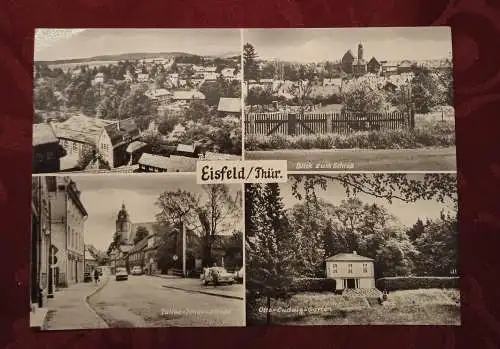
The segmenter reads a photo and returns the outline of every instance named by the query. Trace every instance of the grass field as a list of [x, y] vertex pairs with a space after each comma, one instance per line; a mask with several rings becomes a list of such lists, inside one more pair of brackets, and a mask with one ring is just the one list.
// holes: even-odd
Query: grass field
[[[287, 301], [273, 300], [271, 304], [271, 323], [278, 325], [377, 325], [385, 324], [418, 325], [460, 325], [460, 294], [458, 289], [424, 289], [418, 290], [396, 291], [389, 294], [388, 300], [383, 306], [375, 302], [369, 302], [365, 297], [350, 297], [332, 294], [306, 293], [295, 295]], [[255, 309], [247, 309], [247, 325], [258, 325], [265, 324], [266, 318], [264, 299], [259, 304]]]
[[246, 151], [245, 160], [287, 160], [288, 171], [298, 171], [302, 170], [311, 171], [405, 171], [455, 171], [457, 167], [456, 162], [456, 147], [428, 149], [379, 149], [367, 150], [345, 149], [333, 149], [329, 150], [321, 149], [295, 150]]

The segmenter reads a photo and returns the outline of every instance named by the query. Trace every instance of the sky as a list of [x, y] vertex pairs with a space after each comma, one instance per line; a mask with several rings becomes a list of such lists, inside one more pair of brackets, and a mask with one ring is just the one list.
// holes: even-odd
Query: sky
[[[202, 186], [197, 184], [195, 174], [143, 175], [93, 175], [71, 176], [81, 193], [81, 200], [88, 213], [88, 217], [85, 223], [85, 243], [94, 245], [98, 249], [105, 251], [108, 247], [116, 230], [115, 223], [118, 212], [121, 208], [123, 202], [129, 214], [132, 223], [148, 222], [155, 221], [155, 216], [159, 211], [155, 203], [160, 193], [166, 190], [176, 191], [178, 189], [185, 190], [199, 194], [203, 193]], [[242, 190], [242, 185], [238, 184], [228, 185], [233, 195]], [[235, 225], [235, 229], [242, 229], [243, 221], [239, 220]]]
[[[408, 227], [412, 226], [419, 218], [424, 221], [427, 219], [438, 218], [442, 209], [446, 211], [453, 209], [451, 203], [447, 204], [440, 203], [434, 200], [421, 200], [411, 203], [406, 203], [400, 200], [393, 200], [391, 205], [384, 199], [378, 199], [368, 195], [360, 193], [357, 196], [362, 202], [370, 204], [375, 203], [383, 206], [387, 208], [389, 213], [395, 216], [401, 224]], [[337, 181], [328, 181], [327, 190], [325, 191], [318, 187], [316, 189], [317, 196], [327, 202], [337, 205], [343, 200], [347, 199], [345, 190]], [[291, 181], [280, 185], [281, 193], [286, 208], [290, 208], [301, 202], [292, 195]], [[423, 179], [423, 174], [408, 174], [413, 179]]]
[[358, 44], [362, 43], [364, 50], [364, 58], [368, 60], [373, 56], [379, 60], [400, 60], [404, 59], [417, 60], [451, 58], [452, 46], [450, 29], [446, 27], [411, 27], [409, 28], [344, 28], [312, 29], [246, 29], [243, 34], [245, 43], [251, 43], [259, 56], [264, 59], [273, 59], [300, 62], [317, 62], [327, 60], [331, 61], [340, 60], [347, 50], [351, 49], [356, 56]]
[[229, 53], [237, 53], [241, 51], [241, 37], [239, 29], [110, 29], [100, 28], [98, 29], [37, 29], [35, 33], [35, 60], [44, 60], [48, 61], [66, 59], [85, 58], [102, 55], [144, 52], [152, 53], [159, 52], [180, 52], [204, 55], [221, 55]]

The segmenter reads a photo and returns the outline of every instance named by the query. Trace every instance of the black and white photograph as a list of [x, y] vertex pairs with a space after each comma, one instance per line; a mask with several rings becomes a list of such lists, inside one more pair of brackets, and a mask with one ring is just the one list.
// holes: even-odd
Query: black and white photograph
[[456, 171], [455, 116], [453, 105], [451, 29], [447, 27], [420, 27], [394, 28], [385, 28], [271, 29], [243, 29], [243, 41], [245, 138], [244, 142], [245, 160], [288, 160], [288, 171]]
[[33, 173], [83, 172], [87, 173], [126, 172], [195, 172], [197, 160], [240, 160], [242, 153], [242, 107], [241, 34], [239, 29], [38, 29], [35, 34], [34, 74]]
[[247, 325], [461, 325], [458, 259], [457, 179], [455, 174], [440, 173], [412, 174], [345, 174], [321, 172], [317, 174], [290, 175], [288, 183], [245, 184], [246, 300]]
[[41, 330], [58, 330], [112, 328], [166, 327], [245, 327], [245, 293], [244, 286], [242, 184], [197, 185], [195, 174], [169, 174], [38, 176], [32, 177], [32, 225], [31, 238], [30, 325]]

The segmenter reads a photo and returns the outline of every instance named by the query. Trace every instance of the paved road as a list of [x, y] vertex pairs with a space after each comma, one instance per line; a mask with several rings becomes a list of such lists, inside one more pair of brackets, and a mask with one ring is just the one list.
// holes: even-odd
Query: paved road
[[369, 150], [350, 150], [346, 149], [328, 150], [322, 149], [298, 150], [249, 151], [245, 153], [245, 159], [250, 160], [288, 160], [288, 171], [316, 171], [320, 170], [325, 171], [456, 171], [456, 148], [450, 147], [448, 148], [433, 149]]
[[227, 298], [163, 287], [168, 280], [150, 276], [136, 276], [130, 275], [128, 281], [115, 281], [112, 277], [107, 286], [89, 300], [90, 305], [102, 316], [111, 327], [145, 327], [194, 326], [198, 327], [209, 326], [245, 326], [244, 300]]
[[197, 292], [214, 295], [231, 298], [239, 299], [244, 300], [245, 289], [243, 284], [224, 285], [220, 285], [216, 286], [211, 285], [203, 286], [199, 279], [185, 278], [166, 278], [163, 284], [164, 287], [174, 288], [178, 288], [189, 291], [193, 292]]

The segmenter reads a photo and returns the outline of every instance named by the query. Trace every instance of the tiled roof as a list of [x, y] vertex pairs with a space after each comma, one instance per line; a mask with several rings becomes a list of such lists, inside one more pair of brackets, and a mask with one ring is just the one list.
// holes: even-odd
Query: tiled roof
[[356, 254], [352, 253], [340, 253], [333, 256], [327, 258], [326, 261], [373, 261], [373, 259]]
[[55, 131], [58, 138], [63, 138], [93, 145], [98, 143], [99, 138], [102, 133], [104, 128], [114, 123], [113, 121], [106, 120], [95, 118], [91, 118], [84, 115], [76, 115], [63, 122], [55, 124]]
[[111, 140], [112, 145], [115, 146], [119, 145], [130, 140], [138, 137], [140, 133], [135, 121], [131, 118], [128, 119], [121, 120], [105, 127], [105, 129], [109, 136]]
[[218, 111], [223, 112], [227, 112], [240, 113], [241, 111], [241, 100], [238, 98], [231, 98], [221, 97], [219, 101], [218, 107]]
[[176, 156], [166, 157], [147, 153], [143, 153], [139, 160], [139, 164], [145, 166], [150, 166], [152, 167], [166, 170], [170, 172], [182, 172], [193, 171], [196, 164], [196, 159], [192, 158], [184, 157], [174, 157]]
[[194, 145], [178, 144], [176, 150], [179, 152], [185, 152], [194, 153], [195, 151], [196, 150]]
[[179, 90], [181, 91], [174, 91], [173, 98], [175, 100], [182, 100], [201, 99], [205, 99], [205, 95], [204, 94], [200, 92], [195, 90], [187, 91]]
[[33, 146], [36, 146], [44, 144], [53, 143], [57, 143], [58, 141], [56, 134], [54, 130], [50, 124], [44, 123], [38, 124], [33, 124]]
[[348, 50], [344, 55], [343, 57], [347, 57], [351, 56], [349, 57], [355, 58], [355, 57], [352, 51], [350, 50]]
[[125, 151], [130, 153], [142, 148], [143, 147], [147, 146], [147, 143], [146, 143], [139, 141], [135, 141], [131, 143], [130, 143]]

